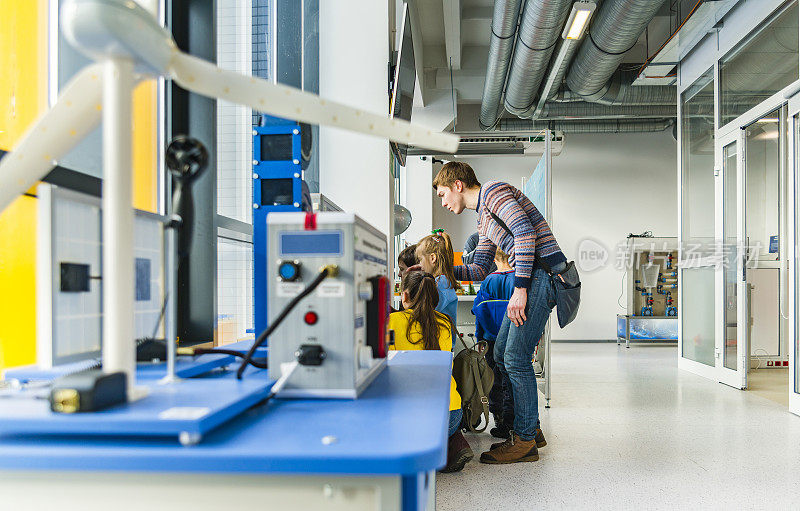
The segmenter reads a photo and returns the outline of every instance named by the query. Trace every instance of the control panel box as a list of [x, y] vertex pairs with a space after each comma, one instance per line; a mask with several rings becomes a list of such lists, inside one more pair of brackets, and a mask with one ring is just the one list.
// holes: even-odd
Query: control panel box
[[[267, 341], [269, 349], [269, 378], [277, 380], [281, 375], [281, 364], [306, 358], [293, 372], [280, 393], [280, 397], [356, 398], [385, 366], [388, 344], [388, 317], [390, 310], [390, 283], [387, 277], [387, 240], [385, 235], [354, 214], [341, 212], [309, 213], [289, 213], [275, 212], [267, 216], [267, 315], [269, 323], [318, 276], [323, 266], [331, 264], [338, 266], [338, 274], [327, 278], [309, 295], [299, 303]], [[308, 357], [317, 361], [309, 363]]]

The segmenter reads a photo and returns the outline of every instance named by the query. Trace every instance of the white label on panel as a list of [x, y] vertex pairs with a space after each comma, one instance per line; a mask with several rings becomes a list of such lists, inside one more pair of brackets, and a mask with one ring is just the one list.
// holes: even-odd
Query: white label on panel
[[321, 298], [341, 298], [345, 296], [345, 282], [323, 282], [319, 287], [317, 291], [317, 296]]
[[303, 291], [304, 287], [302, 283], [282, 282], [278, 283], [277, 290], [277, 296], [283, 298], [294, 297], [298, 295]]
[[202, 418], [210, 412], [210, 408], [206, 407], [173, 407], [159, 413], [159, 419], [164, 420], [194, 420]]

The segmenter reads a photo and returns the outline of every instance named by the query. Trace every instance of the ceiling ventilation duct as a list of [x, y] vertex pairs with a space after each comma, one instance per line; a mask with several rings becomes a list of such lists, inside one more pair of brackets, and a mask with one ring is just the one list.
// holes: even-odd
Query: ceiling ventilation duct
[[498, 126], [499, 131], [511, 131], [515, 132], [526, 131], [534, 132], [546, 129], [568, 133], [617, 133], [650, 132], [664, 131], [674, 124], [674, 119], [644, 120], [595, 120], [573, 121], [564, 120], [556, 121], [535, 121], [523, 119], [500, 119]]
[[572, 0], [538, 0], [526, 2], [521, 18], [518, 37], [506, 86], [505, 109], [514, 114], [525, 114], [533, 105], [546, 72], [555, 46], [560, 36], [572, 4]]
[[513, 49], [519, 15], [521, 0], [495, 0], [486, 75], [482, 97], [480, 118], [481, 128], [490, 130], [495, 124], [501, 112], [501, 99], [509, 64]]
[[584, 96], [563, 87], [549, 99], [554, 102], [565, 102], [588, 101], [608, 105], [644, 106], [649, 105], [677, 105], [677, 92], [675, 86], [633, 86], [632, 84], [636, 76], [635, 72], [616, 71], [611, 79], [606, 82], [598, 93], [590, 96]]
[[626, 105], [616, 106], [609, 106], [597, 103], [577, 102], [575, 103], [549, 103], [541, 112], [537, 119], [544, 120], [556, 120], [560, 119], [567, 120], [590, 119], [618, 119], [629, 118], [640, 119], [655, 118], [660, 119], [677, 116], [676, 105], [659, 105], [637, 106]]
[[[660, 86], [631, 86], [632, 78], [620, 75], [611, 80], [627, 51], [631, 49], [664, 2], [664, 0], [606, 0], [599, 9], [586, 37], [579, 50], [567, 75], [566, 82], [569, 89], [584, 100], [609, 104], [623, 104], [626, 99], [644, 104], [647, 95], [661, 96], [666, 94], [667, 89], [672, 90], [673, 101], [672, 105], [676, 103], [674, 87]], [[650, 91], [646, 90], [664, 88], [664, 92]]]

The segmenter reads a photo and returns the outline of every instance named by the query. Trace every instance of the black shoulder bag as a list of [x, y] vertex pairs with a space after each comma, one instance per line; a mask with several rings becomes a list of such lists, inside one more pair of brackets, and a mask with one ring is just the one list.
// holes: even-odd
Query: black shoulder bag
[[[537, 256], [535, 262], [539, 266], [549, 274], [555, 291], [557, 310], [557, 316], [559, 325], [562, 329], [575, 319], [579, 308], [581, 284], [577, 269], [573, 261], [568, 262], [565, 269], [558, 273], [554, 273], [547, 263]], [[514, 237], [513, 233], [507, 225], [493, 212], [489, 212], [492, 218], [510, 235]]]

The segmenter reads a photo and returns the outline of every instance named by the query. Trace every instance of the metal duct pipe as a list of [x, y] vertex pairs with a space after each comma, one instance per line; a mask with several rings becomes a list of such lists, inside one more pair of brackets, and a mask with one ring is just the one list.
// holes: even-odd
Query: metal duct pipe
[[559, 119], [569, 120], [574, 119], [616, 119], [631, 118], [635, 119], [658, 118], [675, 118], [677, 114], [676, 105], [661, 105], [639, 106], [624, 105], [620, 106], [610, 106], [594, 103], [581, 102], [579, 103], [551, 103], [544, 107], [537, 119], [544, 120], [548, 119], [552, 120]]
[[677, 105], [677, 91], [675, 86], [633, 86], [632, 84], [636, 76], [636, 72], [629, 72], [617, 71], [601, 88], [595, 95], [584, 96], [574, 91], [562, 88], [551, 100], [557, 102], [589, 101], [607, 105], [637, 105], [641, 106], [648, 105]]
[[501, 112], [501, 106], [500, 102], [513, 49], [519, 15], [521, 0], [496, 0], [495, 2], [486, 74], [481, 104], [480, 124], [483, 129], [491, 129], [495, 124]]
[[518, 37], [506, 86], [505, 105], [506, 110], [517, 115], [524, 113], [534, 106], [534, 101], [538, 92], [557, 41], [560, 35], [572, 4], [572, 0], [536, 0], [526, 2], [521, 18]]
[[609, 80], [620, 65], [624, 55], [637, 41], [662, 4], [665, 0], [606, 0], [599, 9], [570, 69], [566, 79], [569, 89], [581, 96], [587, 101], [608, 100], [607, 95], [615, 96], [614, 91], [609, 89]]
[[625, 120], [613, 121], [609, 120], [593, 121], [535, 121], [520, 119], [501, 119], [498, 124], [498, 131], [526, 131], [539, 132], [546, 129], [568, 133], [622, 133], [663, 131], [671, 127], [674, 123], [674, 119], [646, 120]]

